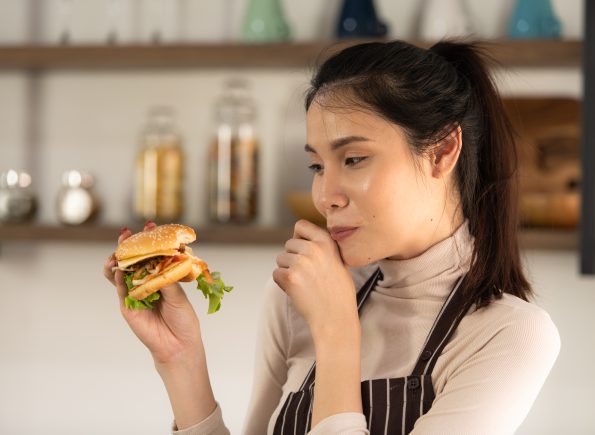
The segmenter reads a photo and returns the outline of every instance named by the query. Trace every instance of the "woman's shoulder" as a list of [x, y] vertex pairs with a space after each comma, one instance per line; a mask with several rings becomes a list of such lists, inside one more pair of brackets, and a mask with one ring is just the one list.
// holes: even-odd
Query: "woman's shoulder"
[[487, 306], [474, 311], [467, 316], [468, 324], [477, 328], [482, 329], [490, 335], [503, 334], [519, 342], [527, 341], [549, 343], [552, 350], [560, 348], [560, 337], [557, 327], [549, 314], [545, 309], [533, 302], [526, 301], [513, 295], [504, 293], [501, 298], [493, 301]]
[[552, 319], [547, 311], [536, 303], [532, 301], [527, 301], [508, 293], [504, 293], [501, 298], [494, 300], [487, 308], [495, 314], [502, 316], [505, 315], [512, 320], [515, 319], [518, 321], [525, 319], [531, 319], [534, 321], [548, 323], [553, 323]]

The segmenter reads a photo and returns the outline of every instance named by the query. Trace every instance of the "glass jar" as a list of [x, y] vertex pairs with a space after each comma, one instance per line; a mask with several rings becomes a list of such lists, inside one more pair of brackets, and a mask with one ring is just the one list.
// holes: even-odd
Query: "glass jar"
[[179, 219], [183, 211], [182, 203], [183, 167], [183, 152], [181, 146], [181, 138], [175, 125], [173, 110], [167, 107], [157, 107], [150, 110], [147, 124], [141, 135], [140, 146], [136, 160], [136, 169], [134, 195], [134, 207], [135, 217], [142, 220], [150, 219], [158, 223], [172, 222]]
[[216, 125], [216, 134], [209, 151], [209, 213], [211, 221], [222, 223], [230, 222], [239, 223], [251, 222], [256, 218], [258, 210], [258, 174], [259, 144], [256, 137], [254, 124], [256, 111], [245, 80], [235, 79], [227, 82], [223, 93], [215, 105]]
[[70, 170], [63, 173], [62, 178], [62, 186], [57, 195], [57, 213], [58, 219], [62, 224], [71, 225], [79, 225], [90, 222], [96, 217], [99, 209], [98, 201], [93, 189], [94, 179], [90, 174], [76, 170]]
[[31, 177], [28, 173], [12, 169], [0, 175], [0, 223], [22, 223], [31, 220], [35, 214], [37, 207], [37, 200], [33, 192], [30, 187], [31, 183]]

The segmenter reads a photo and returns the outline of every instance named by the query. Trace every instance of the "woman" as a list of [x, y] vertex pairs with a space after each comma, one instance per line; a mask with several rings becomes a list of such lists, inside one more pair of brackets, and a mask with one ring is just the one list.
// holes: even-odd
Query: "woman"
[[[294, 234], [280, 254], [264, 301], [271, 301], [261, 325], [253, 392], [244, 431], [247, 435], [299, 433], [328, 434], [407, 433], [500, 434], [513, 433], [526, 416], [558, 354], [560, 345], [558, 333], [547, 313], [529, 302], [533, 292], [523, 273], [517, 240], [516, 157], [513, 135], [494, 86], [489, 77], [478, 46], [442, 41], [427, 51], [400, 41], [362, 44], [344, 50], [327, 60], [316, 73], [306, 98], [307, 120], [307, 151], [313, 172], [312, 195], [317, 209], [326, 217], [327, 230], [306, 221], [296, 222]], [[198, 320], [182, 289], [176, 285], [163, 289], [163, 298], [156, 311], [142, 312], [121, 311], [132, 329], [149, 349], [167, 389], [175, 417], [174, 434], [228, 434], [209, 383]], [[127, 292], [120, 273], [111, 274], [113, 263], [105, 262], [105, 274], [117, 287], [121, 302]], [[126, 229], [119, 240], [131, 235]]]

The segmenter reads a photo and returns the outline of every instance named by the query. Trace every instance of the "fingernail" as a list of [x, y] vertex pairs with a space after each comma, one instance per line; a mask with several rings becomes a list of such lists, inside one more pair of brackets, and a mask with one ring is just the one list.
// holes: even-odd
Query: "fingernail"
[[147, 226], [151, 224], [154, 224], [154, 222], [150, 219], [146, 221], [145, 226]]
[[124, 234], [127, 230], [128, 232], [128, 228], [126, 227], [122, 227], [120, 230], [120, 235]]

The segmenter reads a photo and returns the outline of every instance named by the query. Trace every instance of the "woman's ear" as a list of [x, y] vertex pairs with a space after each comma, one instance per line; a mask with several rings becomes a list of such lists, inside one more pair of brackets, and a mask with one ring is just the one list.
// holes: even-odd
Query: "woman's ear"
[[449, 175], [454, 170], [460, 154], [462, 146], [462, 131], [460, 126], [457, 125], [448, 133], [449, 134], [434, 146], [430, 154], [430, 160], [432, 167], [432, 177], [437, 178], [443, 178]]

